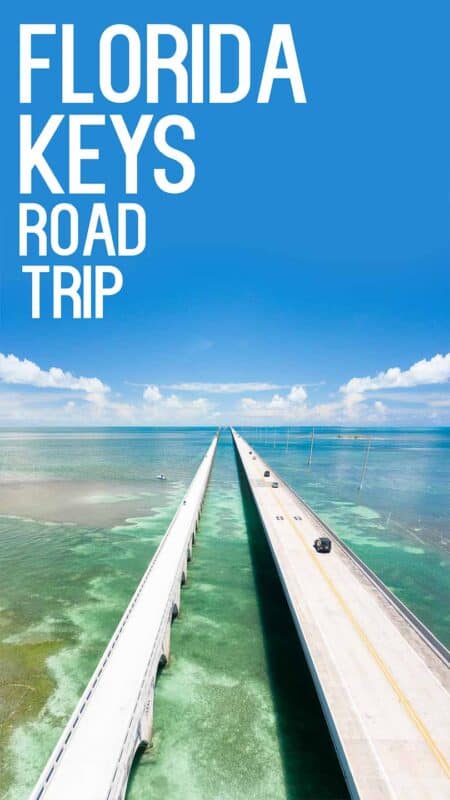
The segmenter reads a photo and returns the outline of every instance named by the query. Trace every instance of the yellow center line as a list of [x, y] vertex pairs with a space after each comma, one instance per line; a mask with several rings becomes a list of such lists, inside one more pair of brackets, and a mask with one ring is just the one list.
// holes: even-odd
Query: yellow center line
[[339, 603], [353, 627], [389, 683], [417, 729], [430, 749], [439, 764], [448, 778], [450, 778], [450, 765], [445, 756], [433, 739], [428, 729], [398, 684], [396, 680], [359, 623], [356, 619], [351, 609], [318, 559], [312, 552], [309, 545], [305, 541], [301, 532], [294, 523], [278, 496], [274, 496], [294, 532], [302, 544], [312, 562], [320, 573]]

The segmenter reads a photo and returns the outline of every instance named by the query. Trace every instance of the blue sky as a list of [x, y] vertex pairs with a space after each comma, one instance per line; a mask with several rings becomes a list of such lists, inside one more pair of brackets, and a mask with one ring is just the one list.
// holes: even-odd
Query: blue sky
[[[311, 2], [279, 2], [261, 7], [246, 2], [190, 3], [153, 4], [147, 13], [140, 2], [80, 4], [68, 16], [57, 3], [24, 1], [4, 18], [1, 54], [3, 73], [13, 76], [3, 88], [1, 229], [0, 424], [95, 424], [240, 423], [444, 424], [450, 422], [449, 359], [435, 357], [449, 352], [449, 262], [447, 44], [448, 6], [443, 2]], [[100, 100], [88, 113], [123, 113], [131, 123], [144, 113], [187, 115], [196, 128], [196, 140], [187, 147], [196, 164], [196, 181], [186, 195], [161, 194], [150, 177], [156, 154], [150, 146], [144, 151], [140, 192], [136, 200], [148, 209], [150, 237], [145, 255], [114, 260], [124, 273], [125, 289], [107, 302], [104, 320], [50, 320], [46, 305], [41, 320], [31, 320], [29, 282], [22, 274], [17, 241], [18, 169], [18, 22], [74, 22], [83, 57], [76, 68], [80, 88], [97, 90], [97, 38], [106, 25], [123, 21], [143, 34], [146, 22], [171, 22], [189, 31], [192, 23], [234, 22], [246, 28], [252, 39], [252, 89], [248, 98], [237, 105], [175, 105], [171, 83], [163, 84], [163, 102], [149, 109], [142, 98], [120, 108]], [[270, 105], [256, 105], [255, 98], [271, 27], [276, 21], [292, 24], [308, 103], [294, 105], [287, 85], [275, 85]], [[56, 70], [37, 79], [35, 100], [29, 109], [41, 125], [51, 113], [81, 112], [58, 103]], [[102, 155], [109, 183], [108, 206], [127, 199], [121, 189], [119, 161], [111, 138], [105, 137]], [[52, 149], [52, 164], [64, 175], [67, 149], [63, 136]], [[48, 205], [65, 198], [54, 198], [38, 182], [32, 199]], [[83, 215], [95, 197], [75, 198]], [[351, 380], [368, 376], [374, 381], [346, 388]], [[65, 378], [48, 372], [53, 366], [71, 375]], [[80, 385], [79, 376], [99, 381]], [[57, 45], [50, 53], [57, 67]]]

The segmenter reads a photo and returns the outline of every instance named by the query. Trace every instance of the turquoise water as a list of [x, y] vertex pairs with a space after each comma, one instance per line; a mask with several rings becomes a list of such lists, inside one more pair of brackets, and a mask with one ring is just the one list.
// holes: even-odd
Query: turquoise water
[[[0, 431], [0, 528], [2, 580], [0, 586], [0, 751], [2, 759], [0, 798], [25, 800], [174, 511], [213, 433], [210, 429], [101, 429], [94, 431]], [[322, 716], [258, 520], [239, 478], [229, 432], [222, 434], [179, 617], [173, 625], [171, 662], [157, 682], [153, 746], [143, 754], [134, 768], [126, 800], [157, 798], [208, 800], [274, 799], [287, 800], [336, 800], [347, 796]], [[449, 641], [448, 524], [450, 513], [446, 491], [450, 475], [450, 435], [448, 431], [374, 431], [363, 490], [357, 492], [366, 440], [337, 438], [338, 431], [318, 431], [311, 467], [307, 467], [308, 433], [303, 429], [242, 430], [249, 440], [444, 641]], [[154, 478], [162, 469], [169, 479], [163, 484]]]

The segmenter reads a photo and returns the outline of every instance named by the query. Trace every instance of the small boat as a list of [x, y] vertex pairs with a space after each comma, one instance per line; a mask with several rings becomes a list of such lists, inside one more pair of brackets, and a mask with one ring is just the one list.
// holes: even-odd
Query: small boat
[[158, 480], [166, 480], [166, 476], [162, 473], [161, 473], [156, 476]]

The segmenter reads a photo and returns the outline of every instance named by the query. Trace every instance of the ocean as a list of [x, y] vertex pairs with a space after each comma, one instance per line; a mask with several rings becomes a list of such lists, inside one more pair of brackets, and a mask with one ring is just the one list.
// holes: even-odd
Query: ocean
[[[0, 799], [25, 800], [29, 793], [193, 475], [214, 431], [207, 428], [68, 429], [0, 430]], [[134, 764], [126, 800], [243, 800], [338, 800], [348, 795], [265, 539], [246, 487], [240, 484], [230, 433], [223, 430], [178, 617], [173, 625], [171, 660], [157, 681], [153, 743]], [[241, 433], [442, 641], [450, 645], [450, 531], [450, 429], [316, 429], [311, 460], [311, 431], [304, 428], [240, 428]], [[164, 483], [155, 478], [161, 470], [168, 476]]]

